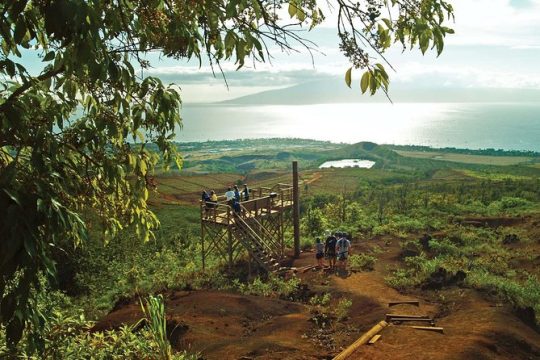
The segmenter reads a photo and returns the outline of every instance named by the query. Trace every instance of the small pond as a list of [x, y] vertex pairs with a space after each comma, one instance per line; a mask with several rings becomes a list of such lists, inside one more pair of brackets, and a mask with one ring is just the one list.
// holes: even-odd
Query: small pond
[[342, 168], [351, 167], [366, 168], [368, 169], [375, 165], [374, 161], [358, 159], [341, 159], [343, 160], [328, 161], [319, 166], [319, 168]]

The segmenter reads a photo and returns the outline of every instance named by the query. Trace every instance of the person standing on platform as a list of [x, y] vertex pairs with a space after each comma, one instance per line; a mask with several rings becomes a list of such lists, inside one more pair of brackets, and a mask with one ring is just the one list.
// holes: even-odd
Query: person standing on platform
[[250, 190], [247, 185], [247, 184], [242, 185], [244, 186], [242, 193], [243, 202], [244, 201], [248, 201], [250, 198]]
[[232, 202], [235, 197], [235, 194], [231, 187], [230, 186], [225, 194], [226, 199], [229, 206], [232, 206], [233, 204], [233, 202]]
[[209, 208], [210, 208], [209, 203], [211, 199], [210, 195], [207, 193], [208, 192], [204, 190], [202, 191], [201, 200], [204, 207], [205, 212], [204, 219], [208, 218]]
[[241, 195], [239, 189], [237, 185], [234, 185], [234, 197], [237, 202], [240, 202], [241, 198]]

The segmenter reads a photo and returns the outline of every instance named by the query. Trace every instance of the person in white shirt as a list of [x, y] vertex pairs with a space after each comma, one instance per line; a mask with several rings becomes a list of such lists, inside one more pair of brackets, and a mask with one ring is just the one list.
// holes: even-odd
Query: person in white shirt
[[339, 262], [339, 267], [345, 270], [346, 270], [347, 266], [347, 261], [349, 254], [350, 256], [351, 249], [351, 245], [350, 241], [346, 238], [344, 233], [340, 233], [339, 238], [336, 244], [336, 248], [337, 258]]
[[235, 198], [235, 194], [231, 187], [230, 186], [225, 194], [226, 198], [226, 199], [230, 206], [231, 204], [232, 206], [232, 200]]
[[323, 263], [324, 254], [325, 244], [322, 243], [320, 238], [317, 238], [315, 243], [316, 255], [315, 255], [317, 262], [319, 268], [322, 269], [324, 268], [324, 261]]

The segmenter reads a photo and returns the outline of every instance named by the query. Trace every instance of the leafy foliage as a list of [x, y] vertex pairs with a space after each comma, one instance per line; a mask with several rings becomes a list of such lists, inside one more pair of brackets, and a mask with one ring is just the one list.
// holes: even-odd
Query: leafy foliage
[[374, 256], [366, 254], [354, 254], [350, 256], [349, 261], [350, 266], [351, 270], [360, 271], [370, 271], [374, 269], [374, 265], [376, 261], [376, 259]]
[[[39, 334], [38, 340], [43, 342], [38, 349], [31, 338], [38, 334], [26, 331], [23, 340], [15, 347], [8, 348], [4, 331], [0, 327], [0, 358], [43, 359], [142, 359], [140, 358], [159, 360], [167, 359], [160, 354], [162, 343], [157, 343], [154, 331], [150, 326], [144, 326], [137, 330], [137, 324], [133, 326], [124, 326], [116, 330], [111, 330], [104, 332], [89, 332], [94, 323], [89, 321], [82, 310], [70, 298], [59, 292], [48, 288], [42, 278], [41, 282], [46, 290], [37, 295], [36, 302], [37, 308], [48, 320]], [[171, 353], [169, 359], [180, 360], [193, 360], [199, 357], [183, 352], [178, 353]], [[154, 311], [154, 317], [158, 320], [160, 315]]]
[[351, 300], [346, 298], [342, 298], [338, 303], [335, 308], [334, 311], [336, 318], [338, 321], [342, 321], [346, 319], [348, 316], [349, 311], [352, 305], [352, 301]]
[[159, 350], [158, 353], [159, 358], [163, 360], [170, 360], [172, 357], [172, 349], [167, 337], [166, 326], [165, 307], [162, 295], [155, 296], [150, 296], [146, 299], [145, 304], [141, 303], [141, 307], [148, 323], [148, 327], [151, 335]]

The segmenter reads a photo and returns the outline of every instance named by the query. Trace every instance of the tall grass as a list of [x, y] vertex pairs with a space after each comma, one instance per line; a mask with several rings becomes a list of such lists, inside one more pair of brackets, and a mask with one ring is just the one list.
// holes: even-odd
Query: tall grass
[[147, 321], [150, 333], [159, 350], [159, 360], [172, 360], [172, 348], [167, 338], [166, 325], [165, 307], [163, 298], [161, 294], [155, 296], [149, 296], [145, 301], [145, 306], [141, 302], [141, 307]]

